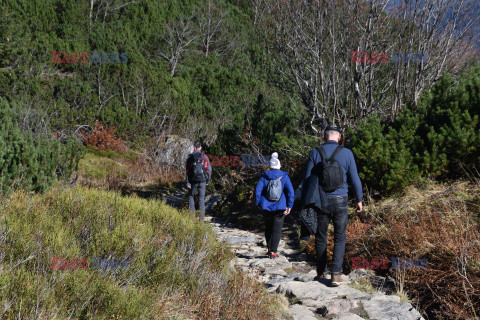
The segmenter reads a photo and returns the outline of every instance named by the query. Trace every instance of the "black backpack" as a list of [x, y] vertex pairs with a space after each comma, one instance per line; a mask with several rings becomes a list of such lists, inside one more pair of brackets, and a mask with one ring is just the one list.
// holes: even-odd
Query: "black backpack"
[[330, 158], [327, 159], [327, 156], [323, 148], [317, 146], [317, 150], [318, 150], [322, 159], [321, 166], [321, 175], [319, 180], [319, 184], [325, 192], [332, 192], [342, 187], [343, 186], [344, 178], [343, 172], [338, 161], [334, 158], [343, 148], [342, 146], [338, 146], [332, 154]]
[[206, 180], [206, 175], [204, 169], [202, 156], [204, 156], [200, 152], [193, 154], [191, 157], [191, 169], [190, 173], [189, 178], [192, 182], [205, 182]]

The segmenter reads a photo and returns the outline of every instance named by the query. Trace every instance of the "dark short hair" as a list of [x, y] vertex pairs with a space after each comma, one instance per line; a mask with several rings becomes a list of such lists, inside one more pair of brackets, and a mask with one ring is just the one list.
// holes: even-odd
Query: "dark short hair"
[[194, 143], [194, 147], [195, 149], [199, 149], [201, 147], [201, 143], [197, 141], [197, 142]]

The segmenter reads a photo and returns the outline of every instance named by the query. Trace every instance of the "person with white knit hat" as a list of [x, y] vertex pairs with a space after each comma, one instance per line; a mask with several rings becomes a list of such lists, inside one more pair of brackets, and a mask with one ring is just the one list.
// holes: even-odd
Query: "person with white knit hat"
[[255, 202], [257, 207], [264, 213], [265, 227], [265, 235], [268, 251], [268, 255], [272, 260], [278, 257], [277, 251], [279, 242], [281, 237], [281, 233], [284, 219], [290, 212], [294, 202], [294, 192], [293, 187], [287, 172], [280, 171], [281, 165], [278, 156], [278, 152], [273, 152], [269, 161], [270, 170], [262, 173], [255, 189]]

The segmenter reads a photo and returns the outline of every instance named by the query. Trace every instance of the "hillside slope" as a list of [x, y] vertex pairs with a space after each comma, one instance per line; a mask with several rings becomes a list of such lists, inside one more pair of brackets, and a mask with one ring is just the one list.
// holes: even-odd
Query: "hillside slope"
[[178, 211], [158, 201], [149, 201], [134, 197], [121, 197], [118, 193], [80, 187], [72, 188], [58, 187], [43, 195], [18, 191], [4, 200], [0, 207], [0, 288], [0, 313], [4, 319], [92, 319], [241, 319], [276, 319], [282, 309], [274, 296], [267, 294], [265, 288], [239, 273], [229, 271], [229, 262], [233, 256], [229, 248], [216, 241], [211, 226], [198, 223], [185, 212]]

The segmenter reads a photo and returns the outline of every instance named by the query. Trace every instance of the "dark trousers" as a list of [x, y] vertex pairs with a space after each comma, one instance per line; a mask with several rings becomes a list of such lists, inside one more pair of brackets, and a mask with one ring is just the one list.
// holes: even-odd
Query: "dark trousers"
[[331, 273], [338, 275], [342, 272], [342, 268], [345, 250], [346, 240], [346, 230], [348, 219], [348, 197], [338, 197], [340, 196], [330, 197], [327, 196], [328, 202], [328, 206], [323, 210], [317, 211], [318, 224], [315, 238], [317, 274], [320, 275], [327, 272], [327, 255], [326, 251], [327, 241], [327, 233], [330, 220], [332, 220], [334, 228], [334, 249]]
[[199, 190], [199, 198], [200, 220], [204, 222], [205, 208], [205, 198], [206, 182], [202, 182], [198, 183], [191, 183], [191, 187], [189, 190], [188, 195], [189, 207], [193, 215], [195, 211], [195, 205], [194, 196], [197, 189]]
[[284, 210], [278, 211], [268, 211], [264, 212], [265, 230], [265, 236], [268, 249], [272, 252], [277, 252], [278, 246], [280, 241], [283, 223], [284, 221], [285, 215], [283, 214]]

